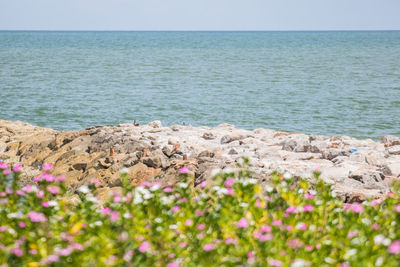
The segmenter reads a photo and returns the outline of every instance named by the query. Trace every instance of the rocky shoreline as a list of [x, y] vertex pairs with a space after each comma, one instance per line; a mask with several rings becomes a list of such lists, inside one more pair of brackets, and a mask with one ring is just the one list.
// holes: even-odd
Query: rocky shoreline
[[177, 171], [183, 166], [187, 166], [194, 174], [197, 181], [209, 178], [217, 170], [233, 168], [244, 157], [248, 157], [251, 164], [250, 169], [261, 183], [268, 182], [271, 173], [275, 170], [297, 176], [311, 178], [314, 171], [319, 170], [325, 182], [333, 184], [333, 191], [345, 201], [362, 200], [366, 197], [380, 197], [386, 194], [392, 181], [400, 177], [400, 138], [393, 136], [382, 137], [380, 143], [370, 139], [360, 140], [345, 136], [339, 137], [279, 132], [267, 129], [256, 129], [252, 131], [239, 129], [229, 124], [223, 124], [213, 128], [176, 125], [164, 128], [158, 120], [142, 126], [131, 124], [123, 124], [115, 126], [98, 126], [76, 131], [63, 132], [19, 122], [0, 120], [0, 160], [7, 163], [24, 165], [24, 177], [32, 177], [39, 174], [43, 163], [52, 163], [55, 167], [54, 172], [57, 176], [65, 173], [67, 185], [73, 190], [96, 179], [100, 181], [99, 194], [118, 189], [121, 185], [120, 174], [121, 170], [128, 171], [132, 184], [138, 184], [145, 180], [175, 182]]

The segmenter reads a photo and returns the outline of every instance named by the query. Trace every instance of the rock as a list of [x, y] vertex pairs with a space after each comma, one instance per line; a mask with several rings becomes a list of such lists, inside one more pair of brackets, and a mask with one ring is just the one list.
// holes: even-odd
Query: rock
[[212, 140], [216, 138], [216, 137], [213, 133], [209, 132], [207, 134], [207, 132], [203, 134], [202, 138], [206, 140]]
[[351, 194], [345, 202], [348, 203], [361, 203], [365, 201], [366, 199], [365, 195], [361, 193], [354, 193], [352, 194]]
[[232, 136], [226, 135], [222, 137], [220, 141], [221, 144], [226, 144], [231, 142], [234, 140], [230, 137]]
[[388, 147], [387, 150], [388, 154], [393, 155], [400, 155], [400, 145], [396, 145], [394, 146]]
[[399, 176], [400, 174], [400, 162], [396, 162], [394, 163], [388, 164], [387, 166], [390, 170], [391, 174], [389, 175]]
[[207, 157], [210, 158], [214, 157], [214, 153], [207, 150], [203, 151], [198, 155], [199, 158], [203, 157]]
[[381, 173], [377, 171], [360, 170], [358, 171], [352, 172], [349, 174], [349, 178], [356, 180], [362, 183], [363, 183], [364, 187], [368, 189], [379, 188], [385, 188], [385, 186], [381, 183], [384, 179], [384, 175]]
[[152, 127], [153, 128], [161, 128], [162, 126], [162, 125], [161, 121], [157, 120], [154, 121], [149, 123], [148, 125]]
[[146, 157], [142, 158], [142, 162], [149, 167], [156, 168], [167, 168], [170, 164], [168, 161], [161, 156], [154, 156], [150, 157]]
[[324, 159], [332, 160], [333, 159], [339, 156], [348, 156], [352, 153], [348, 150], [346, 150], [331, 148], [328, 149], [322, 152], [322, 155]]
[[234, 148], [230, 149], [228, 153], [230, 155], [234, 155], [239, 153], [234, 149], [232, 149]]
[[146, 180], [160, 173], [161, 172], [161, 168], [155, 169], [156, 168], [151, 168], [142, 163], [139, 163], [130, 168], [128, 173], [131, 179], [131, 183], [134, 185], [138, 185], [145, 180]]
[[388, 136], [383, 136], [380, 138], [383, 143], [384, 143], [385, 147], [395, 146], [396, 145], [400, 145], [400, 138], [395, 136], [390, 135]]

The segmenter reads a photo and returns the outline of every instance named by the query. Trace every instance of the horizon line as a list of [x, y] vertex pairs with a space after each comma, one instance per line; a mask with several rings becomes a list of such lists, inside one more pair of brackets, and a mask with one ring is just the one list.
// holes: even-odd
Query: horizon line
[[400, 29], [343, 29], [309, 30], [303, 29], [305, 30], [233, 30], [235, 29], [229, 30], [206, 30], [208, 29], [200, 30], [116, 30], [118, 29], [113, 30], [109, 30], [77, 29], [56, 29], [58, 30], [52, 29], [53, 30], [47, 29], [0, 29], [0, 32], [12, 31], [29, 32], [361, 32], [384, 31], [400, 31]]

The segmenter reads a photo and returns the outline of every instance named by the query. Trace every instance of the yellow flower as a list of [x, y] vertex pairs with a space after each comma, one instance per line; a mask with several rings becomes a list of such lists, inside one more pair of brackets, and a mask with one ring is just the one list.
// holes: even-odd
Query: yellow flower
[[31, 262], [27, 264], [29, 265], [27, 266], [32, 267], [38, 267], [39, 266], [39, 262]]
[[77, 223], [71, 228], [69, 232], [72, 234], [75, 234], [82, 228], [83, 224], [82, 222], [79, 222]]
[[261, 191], [261, 187], [258, 185], [257, 184], [254, 188], [254, 192], [256, 193], [260, 193]]

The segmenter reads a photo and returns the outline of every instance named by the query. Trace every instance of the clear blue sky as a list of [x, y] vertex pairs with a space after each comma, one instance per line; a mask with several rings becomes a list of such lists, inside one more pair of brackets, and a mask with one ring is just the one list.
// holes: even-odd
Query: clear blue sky
[[400, 30], [400, 0], [0, 0], [0, 30], [6, 30]]

